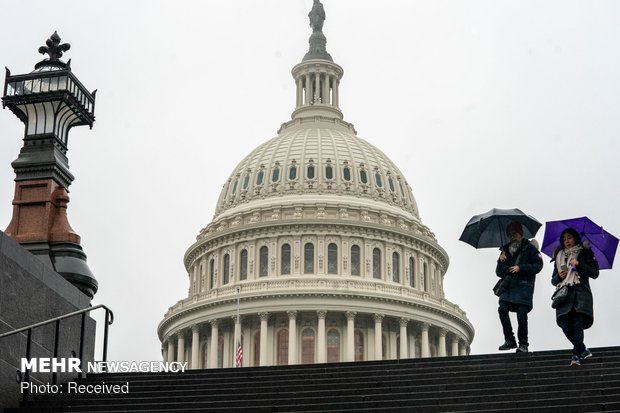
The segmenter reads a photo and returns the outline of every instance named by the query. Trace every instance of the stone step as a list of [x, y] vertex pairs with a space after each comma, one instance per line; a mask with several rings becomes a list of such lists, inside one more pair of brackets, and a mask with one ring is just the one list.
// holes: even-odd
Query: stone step
[[568, 367], [569, 350], [560, 350], [520, 354], [513, 353], [455, 357], [267, 367], [259, 368], [193, 370], [182, 373], [89, 374], [80, 384], [112, 384], [129, 382], [130, 393], [126, 395], [63, 394], [55, 395], [35, 395], [32, 401], [17, 409], [5, 409], [5, 413], [32, 412], [196, 412], [200, 411], [231, 412], [281, 412], [408, 411], [441, 412], [454, 411], [539, 412], [559, 411], [580, 412], [620, 410], [620, 347], [592, 349], [595, 356], [587, 360], [579, 367]]

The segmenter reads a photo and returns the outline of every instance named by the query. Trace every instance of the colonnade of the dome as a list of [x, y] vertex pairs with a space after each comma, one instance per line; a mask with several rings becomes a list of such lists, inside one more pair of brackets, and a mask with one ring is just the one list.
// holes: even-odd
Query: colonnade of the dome
[[[320, 60], [311, 60], [302, 63], [294, 67], [292, 72], [296, 85], [296, 108], [314, 105], [320, 105], [333, 107], [337, 109], [339, 105], [339, 84], [343, 74], [342, 68], [337, 64]], [[338, 111], [341, 120], [343, 115]], [[295, 118], [297, 112], [294, 112], [293, 118]]]
[[193, 261], [189, 269], [190, 279], [190, 287], [189, 296], [209, 295], [211, 291], [237, 283], [244, 283], [260, 280], [281, 279], [285, 277], [303, 277], [322, 276], [348, 278], [356, 280], [370, 280], [413, 289], [439, 298], [443, 296], [443, 265], [421, 249], [382, 239], [369, 239], [354, 235], [346, 236], [329, 233], [324, 228], [323, 232], [273, 235], [244, 237], [240, 236], [230, 242], [226, 242], [202, 252]]
[[461, 332], [453, 331], [434, 324], [405, 317], [387, 316], [381, 313], [346, 311], [327, 311], [322, 309], [298, 311], [292, 307], [289, 311], [261, 312], [253, 314], [242, 313], [240, 320], [235, 317], [212, 318], [204, 322], [198, 322], [189, 327], [176, 330], [163, 340], [162, 350], [164, 361], [188, 362], [190, 368], [234, 367], [236, 350], [234, 330], [240, 331], [243, 354], [242, 367], [259, 366], [390, 359], [464, 355], [469, 353], [468, 341]]

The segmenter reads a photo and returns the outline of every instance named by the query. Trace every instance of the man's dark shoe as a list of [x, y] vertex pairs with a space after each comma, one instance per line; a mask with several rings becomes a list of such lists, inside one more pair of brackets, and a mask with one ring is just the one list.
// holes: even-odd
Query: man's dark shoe
[[592, 353], [587, 349], [585, 349], [585, 351], [581, 354], [579, 358], [582, 360], [584, 360], [588, 358], [592, 357]]
[[513, 349], [517, 348], [517, 346], [516, 342], [505, 341], [499, 348], [497, 349], [501, 351]]
[[527, 353], [528, 351], [528, 346], [523, 344], [519, 345], [516, 351], [518, 353]]
[[574, 355], [571, 358], [569, 366], [572, 367], [577, 367], [581, 365], [580, 360], [578, 356]]

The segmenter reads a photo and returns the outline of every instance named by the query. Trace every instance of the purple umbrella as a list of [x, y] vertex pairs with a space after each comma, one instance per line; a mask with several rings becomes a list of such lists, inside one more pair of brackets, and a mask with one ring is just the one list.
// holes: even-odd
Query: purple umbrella
[[557, 221], [546, 222], [545, 227], [544, 239], [541, 251], [552, 258], [554, 253], [560, 245], [559, 237], [562, 231], [567, 228], [573, 228], [581, 235], [582, 241], [589, 241], [591, 247], [599, 264], [599, 269], [611, 269], [619, 241], [616, 237], [606, 231], [600, 226], [596, 224], [587, 217], [576, 218]]

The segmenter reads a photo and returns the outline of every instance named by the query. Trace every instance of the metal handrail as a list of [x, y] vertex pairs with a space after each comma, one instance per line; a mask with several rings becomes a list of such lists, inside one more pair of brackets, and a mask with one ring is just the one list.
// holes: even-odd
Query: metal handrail
[[[104, 338], [102, 361], [107, 361], [108, 331], [108, 326], [112, 324], [114, 319], [113, 312], [106, 306], [101, 304], [96, 306], [87, 308], [70, 313], [28, 326], [17, 329], [6, 333], [0, 334], [0, 339], [27, 331], [27, 336], [26, 359], [30, 360], [31, 352], [32, 330], [39, 327], [50, 324], [55, 322], [54, 349], [53, 357], [57, 359], [58, 353], [58, 340], [60, 325], [60, 321], [67, 318], [82, 314], [81, 321], [79, 358], [80, 362], [79, 366], [81, 371], [84, 352], [84, 338], [86, 318], [86, 314], [94, 310], [101, 308], [105, 309]], [[30, 379], [30, 370], [26, 369], [23, 380], [18, 380], [28, 382]], [[23, 402], [28, 401], [29, 391], [27, 388], [23, 394]], [[52, 372], [52, 383], [57, 384], [57, 372]]]

